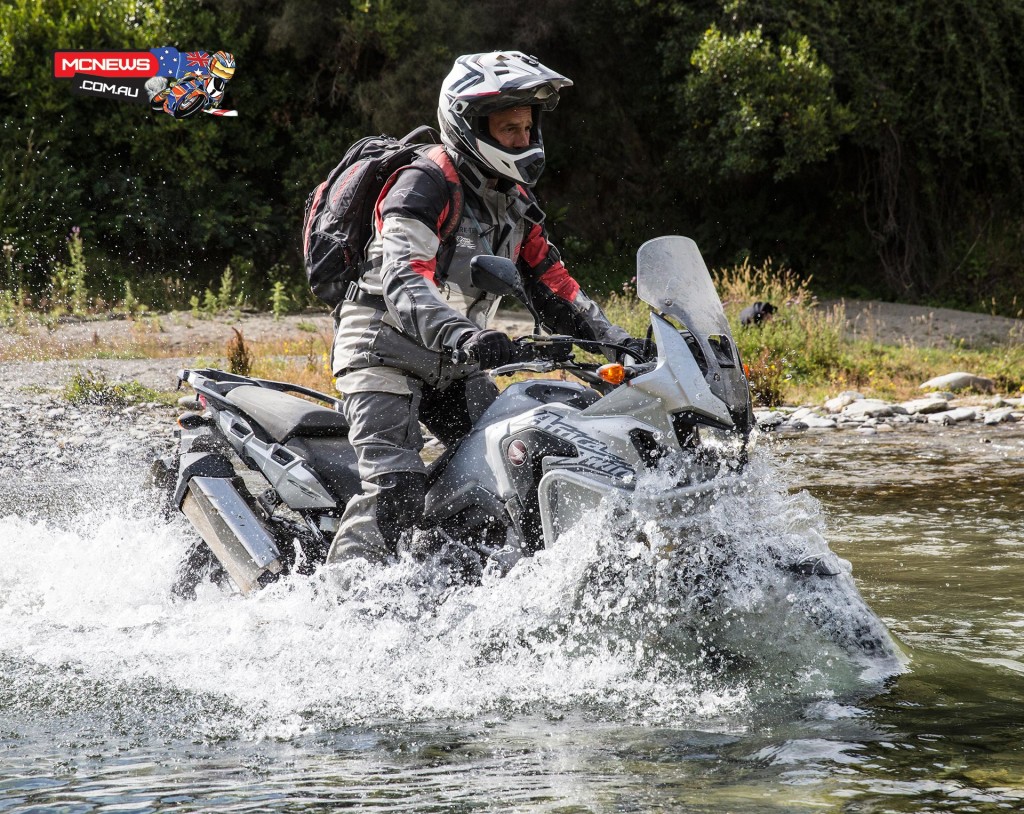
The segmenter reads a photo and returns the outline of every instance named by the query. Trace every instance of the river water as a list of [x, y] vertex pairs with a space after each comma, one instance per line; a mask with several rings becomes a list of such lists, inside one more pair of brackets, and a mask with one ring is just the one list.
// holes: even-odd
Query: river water
[[[1024, 810], [1024, 496], [1024, 427], [915, 428], [869, 438], [850, 432], [763, 439], [741, 487], [685, 518], [643, 502], [592, 519], [564, 545], [476, 588], [447, 589], [408, 563], [371, 575], [343, 602], [329, 575], [285, 581], [246, 601], [204, 586], [195, 602], [173, 602], [168, 589], [185, 543], [185, 527], [161, 517], [145, 484], [144, 462], [109, 453], [59, 471], [23, 475], [0, 499], [0, 811], [324, 811], [342, 807], [383, 811], [718, 812], [990, 812]], [[823, 554], [826, 545], [853, 565], [853, 576], [799, 577], [778, 568], [801, 554]], [[899, 641], [894, 646], [860, 602], [856, 589]]]

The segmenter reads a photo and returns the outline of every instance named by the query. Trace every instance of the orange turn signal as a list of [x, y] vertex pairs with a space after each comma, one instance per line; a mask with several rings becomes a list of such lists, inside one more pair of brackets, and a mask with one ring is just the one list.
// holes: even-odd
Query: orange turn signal
[[750, 377], [750, 369], [748, 364], [744, 363], [743, 364], [743, 368], [745, 376], [749, 379]]
[[620, 385], [626, 380], [626, 371], [623, 365], [618, 363], [611, 363], [601, 366], [597, 371], [598, 376], [603, 380], [613, 385]]

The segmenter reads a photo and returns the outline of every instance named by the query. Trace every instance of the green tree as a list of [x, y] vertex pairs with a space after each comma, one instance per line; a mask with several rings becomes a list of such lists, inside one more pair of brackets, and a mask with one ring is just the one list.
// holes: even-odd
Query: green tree
[[852, 129], [854, 121], [847, 108], [836, 100], [831, 69], [820, 60], [806, 36], [788, 32], [778, 46], [765, 38], [761, 26], [730, 36], [713, 26], [708, 29], [689, 59], [694, 68], [677, 90], [678, 108], [688, 126], [684, 149], [690, 168], [706, 177], [725, 179], [755, 173], [768, 173], [775, 182], [794, 175], [806, 165], [822, 161], [838, 149], [840, 138]]

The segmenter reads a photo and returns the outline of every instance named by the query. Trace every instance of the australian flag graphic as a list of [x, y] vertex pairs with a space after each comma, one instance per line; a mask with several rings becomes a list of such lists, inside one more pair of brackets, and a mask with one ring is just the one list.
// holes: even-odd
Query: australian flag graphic
[[204, 51], [182, 52], [172, 47], [159, 47], [150, 51], [157, 59], [159, 63], [159, 69], [156, 75], [178, 80], [185, 74], [190, 72], [202, 75], [210, 75], [210, 54]]

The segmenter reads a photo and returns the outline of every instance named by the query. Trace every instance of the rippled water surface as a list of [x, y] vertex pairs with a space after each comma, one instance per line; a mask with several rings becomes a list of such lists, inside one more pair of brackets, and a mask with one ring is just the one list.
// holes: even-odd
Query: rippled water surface
[[[1024, 810], [1024, 498], [1021, 494], [1024, 430], [1009, 427], [942, 430], [926, 427], [870, 438], [850, 433], [798, 436], [761, 442], [744, 485], [686, 516], [655, 506], [656, 482], [633, 504], [594, 518], [565, 545], [476, 588], [448, 589], [408, 563], [374, 575], [344, 601], [328, 575], [279, 583], [254, 599], [240, 600], [208, 586], [193, 603], [172, 602], [168, 589], [187, 540], [185, 526], [161, 519], [137, 461], [94, 459], [69, 472], [23, 477], [0, 498], [0, 811], [314, 811], [344, 807], [402, 811], [987, 812]], [[858, 591], [901, 643], [897, 653], [858, 597], [851, 577], [800, 578], [781, 568], [800, 555], [824, 553], [827, 546], [851, 563]]]

